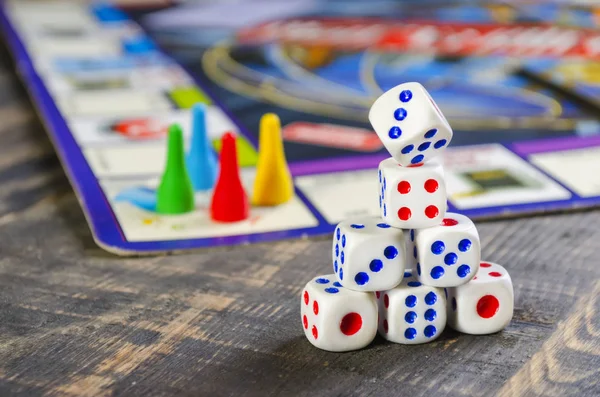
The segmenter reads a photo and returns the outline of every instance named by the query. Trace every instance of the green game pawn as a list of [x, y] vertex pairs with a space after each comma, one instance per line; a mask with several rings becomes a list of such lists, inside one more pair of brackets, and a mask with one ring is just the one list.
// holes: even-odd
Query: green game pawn
[[157, 212], [161, 214], [180, 214], [189, 212], [194, 209], [194, 192], [191, 181], [186, 168], [183, 135], [181, 127], [176, 124], [169, 126], [168, 136], [167, 151], [166, 168], [157, 191]]

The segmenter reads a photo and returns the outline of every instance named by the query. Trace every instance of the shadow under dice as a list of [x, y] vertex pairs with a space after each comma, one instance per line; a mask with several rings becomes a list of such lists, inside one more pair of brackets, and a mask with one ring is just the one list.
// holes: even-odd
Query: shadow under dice
[[455, 330], [465, 333], [474, 335], [495, 333], [505, 328], [512, 318], [514, 307], [514, 293], [511, 279], [506, 269], [497, 264], [488, 262], [481, 262], [479, 269], [474, 278], [469, 283], [451, 288], [447, 288], [448, 297], [447, 306], [448, 325]]
[[335, 281], [335, 275], [329, 275], [319, 276], [308, 282], [304, 288], [301, 297], [301, 319], [304, 332], [309, 342], [320, 349], [337, 352], [356, 350], [367, 346], [375, 337], [377, 330], [377, 304], [374, 294], [357, 292], [343, 287], [339, 282]]
[[392, 342], [404, 344], [416, 344], [425, 343], [435, 340], [444, 330], [446, 322], [446, 303], [444, 291], [440, 288], [423, 285], [408, 271], [401, 284], [395, 288], [390, 290], [377, 292], [376, 296], [378, 300], [379, 316], [379, 322], [378, 327], [380, 335]]
[[416, 245], [417, 275], [420, 281], [425, 284], [440, 287], [452, 287], [466, 283], [473, 278], [478, 269], [480, 261], [480, 242], [477, 230], [473, 222], [465, 216], [454, 213], [447, 213], [440, 225], [425, 229], [411, 230], [410, 235]]
[[333, 268], [338, 280], [344, 287], [357, 291], [374, 291], [391, 288], [397, 285], [402, 279], [405, 267], [406, 253], [406, 248], [403, 230], [393, 228], [378, 217], [361, 217], [342, 222], [337, 226], [334, 232], [332, 251]]
[[429, 94], [421, 84], [413, 82], [398, 85], [380, 96], [371, 107], [368, 118], [373, 128], [396, 162], [404, 166], [425, 162], [439, 155], [444, 148], [448, 145], [453, 135], [451, 127]]
[[383, 220], [395, 228], [410, 229], [417, 229], [430, 227], [438, 225], [444, 217], [447, 205], [446, 189], [442, 165], [437, 159], [415, 167], [404, 167], [396, 163], [393, 158], [389, 158], [379, 163], [379, 172], [381, 176], [381, 181], [379, 190], [380, 200], [380, 213]]

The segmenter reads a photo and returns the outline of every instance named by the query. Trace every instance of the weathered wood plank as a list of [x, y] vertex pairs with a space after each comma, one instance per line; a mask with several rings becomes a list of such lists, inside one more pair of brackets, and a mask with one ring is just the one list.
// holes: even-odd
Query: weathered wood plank
[[316, 350], [304, 339], [299, 320], [299, 293], [305, 282], [317, 273], [328, 273], [329, 242], [328, 238], [203, 251], [195, 254], [150, 258], [117, 258], [96, 248], [80, 209], [48, 141], [8, 63], [6, 51], [0, 52], [0, 289], [0, 395], [131, 396], [169, 395], [328, 396], [368, 395], [379, 396], [487, 396], [498, 394], [505, 396], [600, 396], [600, 321], [598, 297], [600, 290], [600, 211], [482, 223], [479, 227], [486, 259], [505, 264], [515, 282], [515, 319], [504, 333], [475, 337], [448, 331], [436, 342], [420, 346], [391, 345], [379, 339], [369, 349], [341, 355]]

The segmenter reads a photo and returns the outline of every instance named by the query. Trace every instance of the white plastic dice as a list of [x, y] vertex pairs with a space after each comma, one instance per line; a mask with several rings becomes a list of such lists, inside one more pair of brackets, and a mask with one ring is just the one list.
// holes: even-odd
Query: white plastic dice
[[452, 287], [464, 284], [473, 278], [479, 267], [480, 259], [480, 239], [474, 223], [467, 216], [448, 212], [445, 217], [439, 225], [424, 229], [412, 229], [409, 234], [410, 241], [414, 242], [416, 249], [416, 257], [417, 263], [416, 268], [419, 281], [428, 285], [440, 287]]
[[447, 306], [448, 325], [454, 329], [461, 332], [474, 335], [495, 333], [505, 328], [512, 318], [514, 306], [514, 293], [511, 279], [506, 269], [497, 264], [488, 262], [481, 262], [479, 270], [474, 278], [466, 284], [457, 287], [447, 288], [448, 297]]
[[332, 254], [333, 268], [339, 282], [345, 287], [357, 291], [374, 291], [393, 288], [401, 282], [405, 268], [406, 250], [404, 235], [402, 230], [393, 228], [388, 224], [375, 217], [362, 217], [342, 222], [336, 227], [333, 237]]
[[379, 322], [378, 327], [380, 335], [392, 342], [404, 344], [417, 344], [430, 342], [439, 337], [446, 325], [446, 302], [443, 289], [424, 285], [419, 282], [414, 275], [407, 272], [401, 284], [395, 288], [387, 291], [381, 291], [376, 293], [379, 309]]
[[391, 157], [379, 163], [379, 194], [380, 212], [382, 219], [393, 227], [405, 229], [415, 229], [426, 228], [438, 225], [444, 217], [447, 206], [446, 188], [442, 166], [438, 158], [416, 167], [404, 167], [400, 165]]
[[331, 274], [317, 277], [306, 284], [301, 296], [301, 321], [306, 336], [310, 343], [321, 349], [336, 352], [348, 351], [360, 349], [368, 345], [374, 338], [377, 332], [377, 303], [373, 293], [364, 293], [353, 291], [343, 287], [335, 280], [335, 276]]
[[406, 255], [405, 264], [406, 262], [405, 272], [411, 272], [416, 271], [417, 258], [416, 247], [414, 243], [414, 233], [413, 229], [403, 229], [404, 236], [406, 243]]
[[429, 94], [421, 84], [414, 82], [409, 82], [397, 86], [387, 91], [374, 102], [369, 113], [369, 121], [382, 142], [395, 160], [403, 166], [425, 162], [439, 155], [451, 140], [453, 133], [449, 124]]

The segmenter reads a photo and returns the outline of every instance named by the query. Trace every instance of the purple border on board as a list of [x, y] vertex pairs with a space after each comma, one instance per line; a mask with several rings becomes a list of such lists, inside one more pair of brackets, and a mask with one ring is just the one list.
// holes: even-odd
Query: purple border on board
[[290, 163], [289, 166], [291, 172], [293, 176], [300, 176], [331, 172], [349, 171], [373, 168], [377, 168], [380, 162], [390, 156], [383, 154], [382, 154], [352, 158], [346, 157], [330, 159], [315, 160], [311, 161]]
[[527, 155], [537, 153], [561, 151], [566, 150], [580, 149], [592, 146], [600, 146], [600, 136], [594, 136], [590, 137], [579, 137], [557, 138], [545, 139], [534, 141], [529, 141], [514, 143], [509, 146], [520, 155]]

